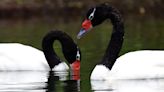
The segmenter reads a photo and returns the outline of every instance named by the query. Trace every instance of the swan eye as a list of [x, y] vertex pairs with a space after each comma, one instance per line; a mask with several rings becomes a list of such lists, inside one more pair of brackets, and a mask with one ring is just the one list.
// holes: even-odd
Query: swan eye
[[78, 49], [76, 56], [76, 60], [80, 60], [80, 53]]
[[76, 59], [79, 60], [80, 60], [80, 56], [76, 56]]
[[90, 20], [92, 20], [94, 18], [94, 14], [96, 10], [96, 9], [95, 7], [93, 11], [88, 18]]

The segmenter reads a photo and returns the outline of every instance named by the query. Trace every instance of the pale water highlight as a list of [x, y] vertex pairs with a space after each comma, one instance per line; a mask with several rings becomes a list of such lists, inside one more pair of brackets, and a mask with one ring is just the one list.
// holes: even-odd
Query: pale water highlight
[[67, 79], [69, 78], [68, 73], [64, 72], [57, 73], [53, 72], [34, 71], [11, 71], [13, 72], [7, 71], [9, 72], [0, 72], [0, 92], [80, 92], [80, 80], [71, 80]]

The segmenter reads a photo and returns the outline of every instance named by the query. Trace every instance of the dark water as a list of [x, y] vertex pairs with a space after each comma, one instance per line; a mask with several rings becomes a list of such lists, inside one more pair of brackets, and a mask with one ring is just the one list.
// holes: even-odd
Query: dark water
[[[91, 85], [90, 78], [89, 78], [92, 70], [96, 64], [100, 61], [104, 53], [109, 40], [110, 40], [110, 36], [112, 28], [110, 21], [107, 21], [100, 25], [95, 28], [91, 31], [83, 38], [77, 41], [76, 36], [81, 26], [81, 19], [77, 19], [72, 21], [69, 21], [62, 19], [49, 18], [35, 19], [36, 18], [28, 20], [0, 20], [0, 43], [13, 42], [17, 42], [28, 45], [32, 46], [41, 50], [41, 42], [44, 35], [49, 31], [53, 29], [59, 29], [67, 33], [77, 42], [81, 49], [82, 53], [81, 72], [81, 76], [80, 81], [75, 80], [71, 80], [69, 75], [64, 76], [59, 74], [52, 73], [46, 72], [5, 72], [0, 72], [0, 91], [3, 92], [62, 92], [80, 92], [95, 92], [164, 92], [164, 79], [137, 80], [128, 80], [113, 82], [96, 81], [92, 82], [96, 85]], [[163, 42], [164, 34], [164, 19], [158, 19], [153, 17], [147, 18], [142, 17], [137, 19], [133, 16], [131, 17], [125, 18], [125, 39], [120, 55], [121, 55], [130, 51], [146, 49], [157, 49], [164, 50], [164, 40]], [[55, 42], [54, 47], [55, 50], [61, 58], [61, 59], [65, 60], [61, 51], [61, 47], [59, 42]]]

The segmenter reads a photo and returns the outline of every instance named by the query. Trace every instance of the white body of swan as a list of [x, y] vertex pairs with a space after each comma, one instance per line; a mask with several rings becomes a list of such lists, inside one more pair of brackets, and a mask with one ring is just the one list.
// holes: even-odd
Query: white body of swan
[[[23, 70], [34, 70], [49, 71], [50, 69], [46, 59], [43, 52], [37, 49], [30, 46], [25, 45], [17, 43], [1, 43], [0, 46], [0, 71], [6, 71]], [[56, 71], [63, 71], [68, 70], [68, 67], [65, 62], [61, 63], [59, 65], [55, 66], [53, 70]]]
[[90, 78], [92, 79], [90, 80], [104, 80], [121, 79], [139, 79], [156, 78], [164, 78], [164, 51], [146, 50], [140, 50], [142, 51], [138, 51], [130, 52], [126, 54], [119, 57], [116, 61], [114, 65], [111, 70], [105, 66], [101, 64], [102, 65], [96, 65], [96, 66], [93, 71]]

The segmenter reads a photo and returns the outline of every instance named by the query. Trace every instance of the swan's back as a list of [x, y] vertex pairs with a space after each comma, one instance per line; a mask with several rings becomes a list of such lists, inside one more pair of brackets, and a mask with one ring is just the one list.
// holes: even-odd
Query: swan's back
[[6, 70], [48, 70], [49, 68], [47, 62], [43, 53], [43, 52], [37, 49], [30, 46], [25, 45], [17, 43], [7, 43], [3, 44], [4, 43], [0, 44], [0, 69], [1, 71]]
[[135, 64], [135, 63], [139, 64], [140, 62], [141, 66], [144, 65], [144, 66], [149, 65], [155, 65], [160, 64], [158, 65], [164, 64], [164, 51], [160, 51], [146, 50], [141, 50], [143, 51], [138, 51], [130, 52], [124, 55], [120, 56], [117, 60], [116, 64], [119, 63], [123, 63], [123, 64], [127, 63], [125, 64], [130, 63], [128, 64], [132, 63]]
[[146, 50], [141, 50], [143, 51], [138, 51], [130, 52], [126, 54], [119, 57], [116, 61], [112, 69], [113, 76], [114, 75], [116, 76], [114, 77], [123, 78], [149, 78], [160, 77], [164, 76], [164, 51], [160, 51]]

